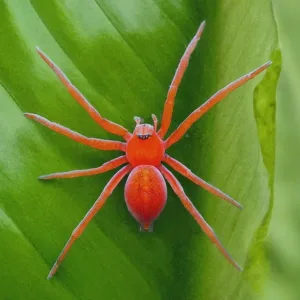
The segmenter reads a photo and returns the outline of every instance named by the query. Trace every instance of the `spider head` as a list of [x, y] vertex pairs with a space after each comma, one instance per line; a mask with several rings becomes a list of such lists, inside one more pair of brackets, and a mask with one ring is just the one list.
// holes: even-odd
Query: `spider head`
[[165, 151], [164, 142], [158, 134], [157, 131], [157, 119], [154, 114], [152, 117], [154, 124], [144, 124], [140, 117], [134, 117], [136, 124], [135, 128], [131, 137], [127, 142], [126, 147], [126, 156], [129, 163], [133, 166], [146, 165], [159, 166], [163, 158]]
[[136, 126], [134, 131], [134, 135], [135, 135], [140, 139], [145, 140], [149, 138], [156, 132], [157, 128], [157, 119], [155, 115], [153, 114], [152, 113], [152, 118], [154, 122], [154, 126], [149, 124], [142, 124], [141, 125], [142, 121], [140, 117], [134, 117], [135, 123], [136, 121]]

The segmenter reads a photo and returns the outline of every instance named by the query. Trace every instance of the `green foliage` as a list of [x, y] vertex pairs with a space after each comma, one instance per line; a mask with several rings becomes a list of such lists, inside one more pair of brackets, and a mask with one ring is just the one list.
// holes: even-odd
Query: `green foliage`
[[[192, 111], [223, 86], [267, 61], [278, 45], [270, 0], [236, 1], [162, 1], [116, 0], [75, 1], [1, 0], [0, 5], [0, 126], [1, 130], [0, 153], [0, 289], [2, 299], [154, 299], [248, 299], [254, 296], [252, 284], [254, 279], [248, 271], [248, 263], [243, 274], [239, 273], [223, 258], [170, 190], [166, 208], [155, 224], [153, 234], [139, 233], [137, 224], [127, 211], [123, 197], [124, 180], [88, 227], [84, 235], [77, 241], [53, 280], [46, 281], [47, 273], [72, 231], [96, 199], [114, 171], [94, 177], [41, 182], [36, 179], [39, 175], [61, 171], [95, 167], [120, 154], [96, 151], [75, 143], [25, 118], [22, 112], [34, 112], [89, 136], [116, 139], [97, 126], [67, 92], [50, 69], [35, 52], [35, 45], [40, 46], [63, 70], [72, 81], [104, 116], [132, 130], [134, 126], [133, 115], [142, 116], [148, 123], [152, 112], [160, 118], [167, 90], [182, 53], [204, 18], [208, 24], [192, 59], [176, 99], [172, 130]], [[274, 166], [274, 145], [268, 146], [269, 140], [260, 139], [257, 128], [265, 121], [255, 117], [253, 106], [253, 91], [265, 75], [260, 75], [228, 97], [192, 127], [182, 141], [172, 147], [169, 152], [199, 175], [242, 203], [245, 209], [241, 211], [210, 195], [182, 177], [178, 176], [190, 198], [216, 232], [234, 258], [243, 266], [246, 262], [253, 238], [269, 210], [269, 187], [270, 175], [264, 163], [262, 148], [270, 158], [267, 165]], [[273, 97], [265, 97], [264, 93], [255, 98], [256, 103], [274, 104], [275, 78], [273, 84], [264, 86]], [[267, 118], [268, 128], [274, 127], [274, 118]]]

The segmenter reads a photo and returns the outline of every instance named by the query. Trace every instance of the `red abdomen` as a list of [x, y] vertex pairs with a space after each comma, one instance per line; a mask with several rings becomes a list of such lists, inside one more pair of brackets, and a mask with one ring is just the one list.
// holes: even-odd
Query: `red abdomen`
[[143, 229], [148, 230], [149, 227], [162, 211], [166, 203], [167, 197], [167, 190], [165, 181], [162, 175], [155, 166], [147, 165], [139, 165], [132, 170], [125, 184], [125, 200], [129, 211], [138, 222], [139, 222]]

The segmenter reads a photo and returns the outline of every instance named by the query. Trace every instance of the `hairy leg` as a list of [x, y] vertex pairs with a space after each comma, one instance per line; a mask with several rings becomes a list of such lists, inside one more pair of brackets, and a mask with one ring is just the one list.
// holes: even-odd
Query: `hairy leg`
[[221, 243], [216, 235], [213, 230], [194, 206], [190, 200], [186, 195], [183, 188], [179, 182], [175, 177], [168, 169], [161, 165], [160, 170], [164, 176], [171, 186], [174, 191], [180, 199], [184, 206], [195, 219], [202, 229], [223, 255], [237, 270], [242, 271], [242, 269], [233, 259]]
[[101, 209], [104, 204], [109, 196], [113, 191], [125, 175], [131, 171], [132, 168], [129, 164], [117, 172], [110, 180], [105, 187], [103, 191], [92, 207], [73, 232], [67, 243], [58, 257], [48, 276], [48, 279], [51, 279], [56, 272], [59, 266], [72, 246], [75, 241], [83, 232], [89, 223], [100, 209]]
[[40, 176], [39, 179], [44, 180], [54, 179], [61, 178], [72, 178], [84, 176], [89, 176], [98, 174], [106, 172], [116, 168], [127, 162], [126, 156], [124, 155], [109, 161], [105, 163], [101, 166], [96, 168], [81, 170], [77, 170], [65, 172], [55, 173]]
[[196, 34], [189, 44], [182, 57], [180, 61], [170, 86], [164, 106], [162, 118], [161, 127], [158, 133], [161, 138], [163, 138], [168, 130], [171, 122], [174, 104], [174, 102], [177, 92], [179, 86], [185, 72], [188, 66], [190, 57], [194, 50], [201, 36], [205, 26], [205, 21], [203, 21], [200, 26]]
[[38, 122], [54, 131], [82, 144], [84, 144], [97, 149], [104, 150], [116, 150], [125, 151], [126, 147], [126, 144], [121, 142], [115, 141], [105, 140], [93, 138], [89, 138], [56, 123], [50, 121], [45, 118], [35, 114], [28, 113], [24, 113], [25, 116]]
[[182, 138], [182, 137], [193, 124], [195, 122], [204, 114], [223, 99], [231, 92], [238, 88], [251, 79], [255, 77], [267, 68], [271, 64], [271, 60], [263, 65], [251, 72], [245, 75], [233, 82], [229, 84], [215, 94], [208, 100], [202, 105], [191, 113], [179, 126], [168, 138], [165, 143], [166, 150], [168, 148]]
[[228, 202], [241, 209], [242, 208], [241, 204], [240, 204], [229, 196], [224, 193], [220, 190], [206, 182], [205, 181], [194, 174], [185, 166], [181, 163], [175, 159], [166, 154], [165, 155], [163, 159], [163, 162], [165, 162], [169, 165], [175, 170], [192, 181], [193, 182], [209, 192], [214, 195]]
[[67, 77], [57, 65], [37, 46], [36, 49], [41, 58], [51, 67], [59, 79], [68, 90], [73, 97], [89, 114], [102, 128], [111, 133], [121, 136], [127, 141], [131, 136], [127, 129], [126, 129], [120, 125], [106, 119], [101, 116], [100, 114], [88, 101], [70, 81]]

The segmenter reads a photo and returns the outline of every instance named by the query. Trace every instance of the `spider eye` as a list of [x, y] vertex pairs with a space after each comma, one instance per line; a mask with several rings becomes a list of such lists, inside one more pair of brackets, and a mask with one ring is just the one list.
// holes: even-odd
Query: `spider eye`
[[138, 136], [137, 134], [138, 138], [144, 140], [149, 138], [150, 137], [152, 136], [150, 134], [142, 135], [138, 134]]

